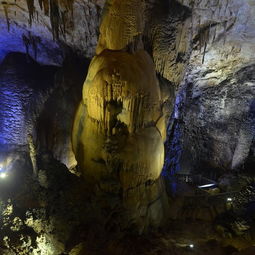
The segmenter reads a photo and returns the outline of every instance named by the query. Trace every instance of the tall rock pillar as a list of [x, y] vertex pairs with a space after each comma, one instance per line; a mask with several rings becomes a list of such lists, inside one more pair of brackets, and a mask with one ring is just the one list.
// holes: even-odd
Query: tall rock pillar
[[165, 203], [164, 198], [164, 188], [160, 176], [164, 160], [165, 121], [161, 108], [161, 96], [153, 61], [149, 55], [144, 49], [141, 39], [144, 27], [143, 20], [143, 1], [135, 0], [109, 0], [105, 8], [100, 29], [100, 35], [96, 55], [91, 62], [86, 80], [83, 87], [83, 99], [76, 114], [73, 130], [73, 146], [77, 161], [82, 171], [85, 180], [94, 190], [96, 194], [104, 194], [109, 203], [113, 197], [117, 197], [123, 209], [125, 220], [122, 221], [128, 226], [135, 224], [141, 232], [149, 226], [158, 226], [164, 218]]

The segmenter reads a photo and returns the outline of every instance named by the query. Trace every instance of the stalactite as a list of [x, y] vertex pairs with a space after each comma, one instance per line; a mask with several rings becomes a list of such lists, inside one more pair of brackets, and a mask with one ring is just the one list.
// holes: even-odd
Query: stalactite
[[41, 41], [40, 37], [36, 36], [32, 36], [30, 32], [29, 32], [27, 36], [24, 34], [22, 35], [22, 39], [25, 47], [26, 49], [26, 53], [28, 57], [29, 55], [29, 48], [31, 45], [33, 52], [35, 61], [37, 58], [37, 53], [38, 47], [38, 43], [42, 42]]
[[10, 29], [10, 22], [8, 12], [8, 4], [6, 2], [2, 2], [2, 3], [4, 10], [6, 20], [8, 32]]
[[36, 12], [36, 20], [38, 23], [39, 19], [39, 14], [37, 10]]
[[229, 0], [226, 1], [225, 12], [224, 10], [225, 16], [228, 9], [229, 1]]
[[203, 45], [202, 43], [203, 47], [203, 51], [202, 64], [204, 63], [207, 46], [210, 38], [211, 22], [209, 26], [209, 27], [203, 31]]
[[[71, 12], [71, 19], [73, 19], [73, 0], [49, 0], [50, 2], [50, 14], [51, 24], [53, 36], [54, 39], [59, 39], [60, 33], [65, 37], [66, 31], [66, 25], [69, 17], [68, 16], [68, 12]], [[64, 6], [63, 7], [65, 10], [64, 11], [60, 11], [60, 6]]]
[[178, 41], [176, 43], [175, 60], [176, 62], [178, 59], [179, 53], [182, 51], [180, 49], [181, 41], [183, 34], [184, 31], [182, 30], [184, 30], [182, 26], [181, 28], [180, 37]]
[[59, 38], [59, 32], [60, 20], [60, 16], [58, 4], [59, 4], [58, 0], [50, 0], [50, 17], [52, 30], [53, 38], [54, 39], [58, 40]]
[[22, 37], [23, 42], [26, 49], [26, 53], [28, 57], [29, 55], [29, 42], [30, 44], [29, 40], [25, 34], [23, 34]]
[[67, 15], [68, 15], [67, 11], [62, 12], [60, 13], [61, 21], [62, 26], [60, 26], [61, 30], [61, 32], [65, 39], [66, 31], [66, 24], [68, 19]]
[[223, 25], [224, 27], [224, 39], [223, 44], [224, 46], [226, 41], [227, 27], [227, 21], [225, 21]]
[[34, 55], [34, 59], [37, 60], [37, 53], [38, 47], [38, 43], [42, 42], [41, 41], [40, 37], [35, 36], [31, 36], [31, 43], [33, 50]]
[[204, 47], [202, 61], [202, 65], [204, 63], [205, 55], [207, 46], [207, 42], [205, 40]]
[[28, 134], [27, 141], [28, 141], [29, 153], [33, 169], [33, 173], [34, 177], [37, 177], [38, 173], [37, 161], [36, 156], [37, 158], [37, 153], [36, 148], [34, 144], [32, 135], [30, 134]]
[[191, 7], [191, 37], [193, 40], [194, 32], [194, 3], [192, 0]]
[[34, 13], [34, 8], [35, 10], [34, 5], [34, 0], [26, 0], [29, 14], [29, 23], [31, 26], [32, 22], [32, 21]]
[[[58, 41], [61, 32], [62, 35], [65, 36], [66, 30], [66, 25], [68, 18], [68, 12], [71, 12], [71, 19], [73, 19], [73, 4], [74, 0], [38, 0], [40, 8], [44, 10], [45, 15], [50, 15], [51, 26], [52, 30], [53, 38]], [[31, 26], [34, 15], [35, 9], [34, 4], [34, 0], [26, 0], [29, 13], [29, 23]], [[64, 11], [60, 11], [60, 6], [61, 6], [65, 9]]]
[[212, 44], [214, 42], [216, 37], [217, 31], [217, 26], [215, 26], [214, 33], [212, 41]]
[[[199, 47], [201, 53], [202, 44], [202, 40], [201, 36], [202, 36], [200, 33], [199, 40]], [[199, 16], [198, 24], [200, 28], [201, 22], [201, 17]]]
[[38, 0], [40, 8], [43, 9], [44, 9], [44, 12], [47, 16], [48, 15], [49, 7], [49, 2], [48, 4], [49, 0]]
[[49, 13], [49, 0], [43, 0], [43, 6], [45, 15], [48, 15]]
[[62, 0], [64, 6], [66, 10], [70, 11], [72, 15], [73, 18], [73, 6], [74, 0]]
[[43, 0], [38, 0], [41, 10], [43, 7]]

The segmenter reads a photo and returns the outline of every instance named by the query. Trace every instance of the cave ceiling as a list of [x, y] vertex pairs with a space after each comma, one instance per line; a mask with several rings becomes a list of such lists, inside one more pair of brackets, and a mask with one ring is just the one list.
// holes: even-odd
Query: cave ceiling
[[34, 44], [36, 45], [38, 53], [37, 56], [37, 61], [46, 64], [60, 65], [63, 61], [63, 57], [60, 44], [60, 41], [78, 51], [82, 51], [84, 56], [91, 58], [97, 43], [97, 38], [99, 22], [99, 18], [104, 4], [104, 0], [80, 1], [44, 1], [9, 0], [0, 2], [0, 29], [1, 33], [0, 40], [0, 60], [9, 52], [12, 51], [26, 52], [28, 47], [30, 55], [34, 57]]
[[[146, 8], [144, 16], [145, 28], [142, 32], [155, 63], [157, 72], [170, 81], [179, 84], [184, 74], [184, 65], [191, 55], [189, 62], [196, 75], [206, 69], [214, 70], [212, 76], [219, 77], [220, 81], [225, 78], [228, 74], [254, 60], [253, 54], [255, 37], [254, 21], [255, 7], [254, 1], [250, 0], [239, 1], [235, 0], [212, 0], [208, 1], [202, 0], [185, 0], [173, 5], [173, 1], [145, 1]], [[44, 1], [30, 0], [7, 0], [0, 3], [0, 60], [10, 51], [29, 52], [32, 57], [36, 57], [39, 63], [59, 65], [63, 62], [62, 45], [68, 46], [90, 59], [94, 54], [99, 32], [99, 24], [105, 0], [81, 0], [67, 1], [61, 0], [57, 1], [49, 0]]]

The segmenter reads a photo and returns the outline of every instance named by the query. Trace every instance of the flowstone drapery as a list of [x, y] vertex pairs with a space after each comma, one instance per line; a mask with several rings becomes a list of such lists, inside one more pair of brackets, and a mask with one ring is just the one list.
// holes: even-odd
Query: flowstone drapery
[[100, 36], [96, 55], [91, 62], [86, 80], [83, 89], [83, 99], [76, 114], [73, 132], [73, 146], [76, 157], [85, 179], [96, 191], [105, 194], [119, 196], [129, 224], [134, 223], [142, 230], [149, 225], [157, 226], [162, 222], [165, 204], [163, 200], [164, 189], [160, 178], [160, 174], [163, 166], [164, 158], [165, 120], [161, 108], [161, 99], [160, 90], [153, 62], [149, 55], [143, 48], [140, 36], [143, 28], [141, 11], [143, 7], [141, 2], [131, 1], [109, 1], [100, 29]]

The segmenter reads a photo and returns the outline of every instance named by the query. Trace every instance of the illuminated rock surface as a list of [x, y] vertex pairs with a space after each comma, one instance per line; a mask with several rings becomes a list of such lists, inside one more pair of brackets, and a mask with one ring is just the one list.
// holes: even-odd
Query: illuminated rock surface
[[[6, 1], [1, 3], [0, 14], [1, 25], [0, 46], [1, 49], [0, 60], [6, 52], [13, 51], [26, 52], [26, 46], [34, 58], [34, 48], [37, 48], [37, 58], [40, 62], [50, 64], [60, 65], [63, 61], [63, 57], [61, 53], [61, 48], [57, 43], [53, 41], [53, 37], [58, 37], [69, 45], [78, 50], [83, 51], [83, 55], [87, 57], [92, 57], [97, 41], [97, 34], [99, 17], [105, 0], [82, 1], [84, 0], [72, 1], [43, 1], [49, 6], [45, 10], [45, 6], [40, 7], [39, 1], [26, 0], [22, 0], [17, 3], [14, 1]], [[8, 23], [9, 25], [9, 33], [8, 30]]]
[[[201, 172], [206, 165], [208, 169], [210, 168], [227, 169], [237, 169], [242, 166], [249, 155], [253, 153], [254, 133], [255, 129], [254, 116], [255, 81], [254, 76], [254, 64], [243, 68], [228, 76], [227, 80], [224, 80], [218, 84], [202, 86], [195, 82], [194, 84], [190, 83], [187, 88], [188, 92], [186, 96], [186, 101], [183, 110], [183, 120], [185, 124], [180, 124], [183, 131], [183, 142], [182, 146], [184, 149], [182, 161], [190, 160], [187, 170], [183, 164], [182, 169], [189, 171], [191, 168], [195, 170], [199, 168]], [[204, 81], [210, 84], [211, 79]], [[193, 157], [189, 157], [190, 153]]]
[[[99, 41], [97, 49], [98, 54], [92, 60], [83, 89], [83, 100], [76, 114], [73, 132], [73, 140], [74, 152], [85, 179], [92, 186], [98, 186], [102, 193], [122, 197], [119, 204], [126, 209], [127, 219], [125, 225], [133, 224], [138, 226], [139, 231], [144, 231], [150, 225], [158, 226], [164, 220], [164, 212], [167, 202], [164, 198], [164, 189], [160, 177], [164, 159], [164, 143], [165, 126], [161, 124], [161, 130], [157, 126], [159, 120], [164, 117], [161, 108], [161, 100], [160, 89], [152, 60], [148, 53], [143, 50], [140, 34], [144, 28], [143, 19], [143, 5], [135, 1], [118, 2], [110, 0], [108, 8], [102, 19]], [[133, 52], [129, 52], [129, 43], [131, 48]], [[118, 11], [119, 15], [112, 15]]]
[[54, 73], [56, 72], [56, 68], [52, 67], [42, 66], [35, 62], [24, 54], [18, 53], [9, 53], [0, 66], [0, 135], [0, 141], [1, 147], [7, 147], [23, 146], [27, 144], [27, 134], [29, 133], [32, 127], [30, 112], [31, 107], [39, 107], [47, 93], [53, 86]]
[[183, 153], [178, 163], [183, 172], [193, 171], [206, 172], [211, 172], [212, 176], [228, 169], [233, 169], [237, 170], [244, 165], [249, 155], [254, 157], [254, 95], [255, 91], [254, 74], [254, 56], [253, 52], [255, 43], [254, 4], [250, 1], [224, 1], [219, 5], [206, 1], [201, 1], [193, 6], [194, 11], [193, 20], [193, 49], [189, 63], [189, 67], [183, 82], [183, 86], [178, 97], [182, 100], [177, 108], [179, 124], [175, 130], [180, 135], [179, 144], [176, 148], [177, 154], [179, 149], [183, 147]]

